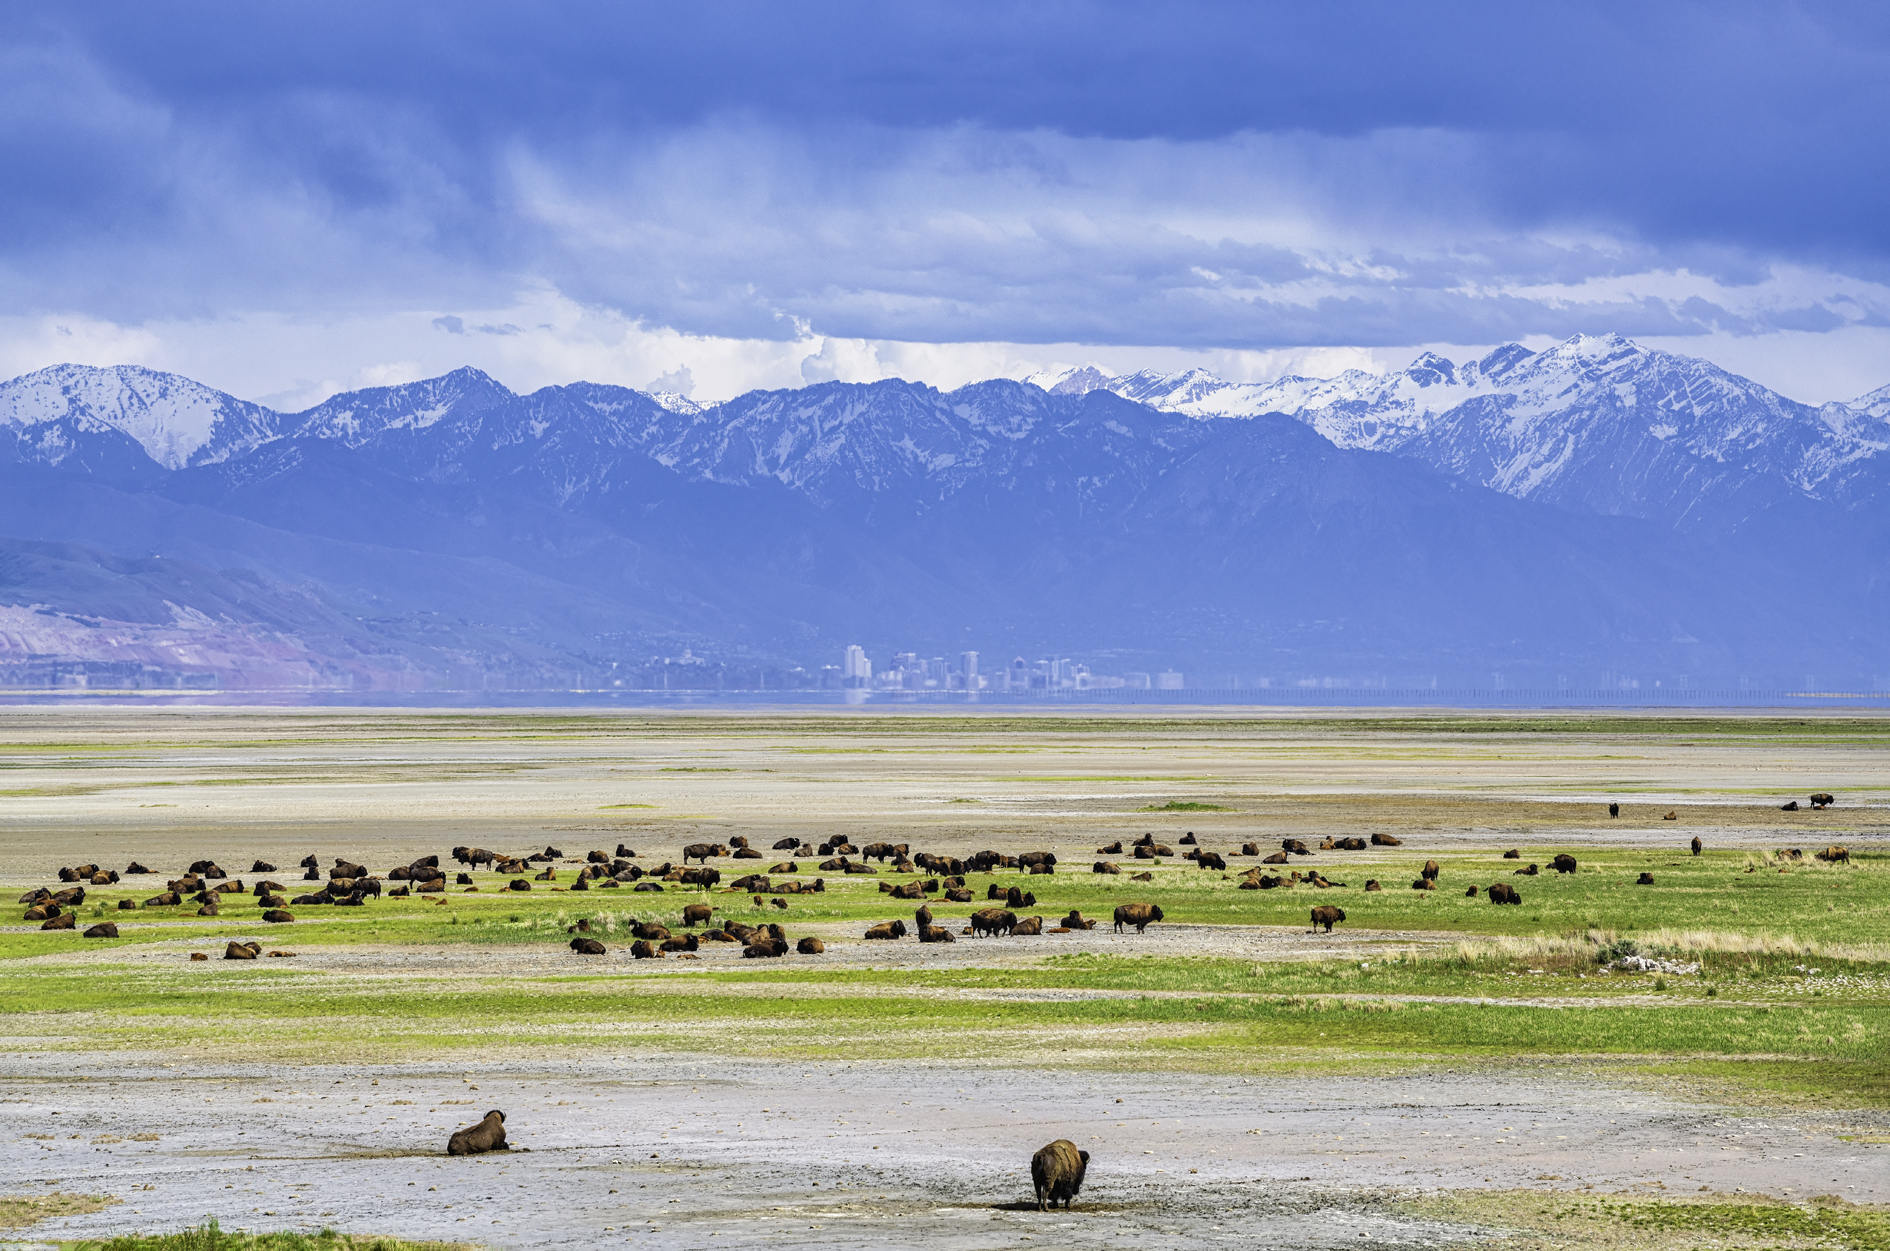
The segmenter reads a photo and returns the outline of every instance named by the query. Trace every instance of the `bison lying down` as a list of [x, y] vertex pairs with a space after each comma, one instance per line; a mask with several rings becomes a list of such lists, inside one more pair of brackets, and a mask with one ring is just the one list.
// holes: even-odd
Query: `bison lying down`
[[509, 1150], [504, 1127], [505, 1116], [502, 1111], [492, 1110], [477, 1124], [457, 1131], [450, 1136], [447, 1154], [454, 1156], [472, 1155], [498, 1150]]

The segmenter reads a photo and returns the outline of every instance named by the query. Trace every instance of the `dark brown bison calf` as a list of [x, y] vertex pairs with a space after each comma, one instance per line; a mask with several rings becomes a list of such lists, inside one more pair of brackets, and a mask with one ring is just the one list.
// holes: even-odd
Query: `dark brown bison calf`
[[1346, 917], [1344, 909], [1334, 906], [1319, 906], [1311, 909], [1311, 918], [1312, 930], [1316, 932], [1323, 924], [1325, 933], [1330, 933], [1334, 923], [1344, 921]]
[[1069, 1140], [1059, 1139], [1034, 1153], [1031, 1163], [1031, 1173], [1039, 1212], [1054, 1207], [1060, 1201], [1067, 1211], [1073, 1199], [1080, 1191], [1090, 1156], [1088, 1152], [1080, 1150]]
[[505, 1115], [502, 1111], [492, 1110], [477, 1124], [457, 1131], [450, 1136], [447, 1151], [450, 1156], [462, 1156], [509, 1149], [504, 1128]]

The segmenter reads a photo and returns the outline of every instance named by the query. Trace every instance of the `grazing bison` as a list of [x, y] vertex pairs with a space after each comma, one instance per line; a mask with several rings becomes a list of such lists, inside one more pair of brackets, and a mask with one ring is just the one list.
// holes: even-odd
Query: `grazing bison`
[[1522, 902], [1520, 894], [1508, 883], [1497, 882], [1487, 887], [1487, 897], [1492, 904], [1514, 904], [1518, 905]]
[[607, 955], [607, 948], [598, 940], [587, 937], [579, 937], [572, 940], [569, 947], [575, 953], [587, 955]]
[[935, 925], [924, 925], [917, 931], [920, 943], [950, 943], [955, 941], [954, 936], [947, 928]]
[[1158, 905], [1140, 903], [1122, 904], [1113, 911], [1114, 931], [1120, 933], [1125, 925], [1132, 925], [1138, 934], [1143, 933], [1149, 924], [1163, 920], [1163, 911]]
[[970, 919], [973, 934], [980, 936], [1009, 935], [1018, 922], [1015, 914], [1005, 909], [987, 908], [974, 913]]
[[83, 936], [87, 938], [115, 938], [119, 937], [118, 929], [115, 923], [107, 921], [96, 924], [83, 931]]
[[1835, 797], [1829, 793], [1816, 793], [1809, 796], [1810, 803], [1814, 809], [1821, 809], [1835, 804]]
[[1702, 855], [1703, 845], [1702, 841], [1698, 836], [1694, 836], [1691, 840], [1690, 846], [1692, 855], [1696, 857]]
[[1815, 858], [1826, 863], [1850, 863], [1848, 848], [1839, 846], [1829, 846], [1815, 854]]
[[804, 937], [796, 944], [796, 951], [803, 955], [816, 955], [824, 953], [825, 949], [824, 944], [820, 939], [812, 937]]
[[1060, 1201], [1067, 1211], [1073, 1199], [1080, 1192], [1090, 1153], [1080, 1150], [1067, 1139], [1059, 1139], [1034, 1153], [1031, 1162], [1031, 1173], [1039, 1212], [1054, 1207]]
[[505, 1116], [502, 1111], [492, 1110], [479, 1123], [457, 1131], [450, 1136], [447, 1151], [450, 1156], [463, 1156], [509, 1149], [504, 1128]]
[[1326, 933], [1330, 933], [1334, 923], [1346, 920], [1344, 909], [1334, 906], [1318, 906], [1311, 909], [1311, 919], [1312, 931], [1316, 932], [1322, 925]]
[[1440, 874], [1440, 867], [1437, 861], [1433, 859], [1426, 861], [1421, 871], [1421, 877], [1428, 880], [1435, 881]]
[[863, 938], [870, 940], [894, 940], [905, 937], [907, 930], [902, 920], [893, 920], [888, 922], [882, 922], [871, 927], [864, 933]]
[[1198, 867], [1205, 870], [1225, 871], [1227, 867], [1226, 861], [1220, 854], [1213, 852], [1203, 852], [1197, 858]]
[[1800, 806], [1796, 800], [1792, 800], [1781, 806], [1781, 811], [1792, 812], [1798, 811]]
[[1402, 840], [1394, 835], [1375, 833], [1371, 837], [1371, 844], [1377, 846], [1402, 846]]
[[1654, 878], [1651, 872], [1644, 871], [1640, 873], [1636, 884], [1645, 885], [1649, 885], [1654, 884]]
[[1518, 860], [1522, 857], [1519, 849], [1510, 849], [1501, 854], [1503, 859]]
[[1576, 859], [1572, 856], [1565, 853], [1561, 853], [1555, 856], [1550, 866], [1559, 874], [1572, 874], [1576, 872], [1578, 867]]
[[1017, 922], [1010, 931], [1011, 936], [1041, 936], [1043, 929], [1041, 916], [1034, 916]]
[[713, 912], [713, 907], [705, 904], [691, 904], [684, 907], [682, 911], [682, 922], [684, 926], [691, 927], [699, 923], [705, 923], [710, 920]]

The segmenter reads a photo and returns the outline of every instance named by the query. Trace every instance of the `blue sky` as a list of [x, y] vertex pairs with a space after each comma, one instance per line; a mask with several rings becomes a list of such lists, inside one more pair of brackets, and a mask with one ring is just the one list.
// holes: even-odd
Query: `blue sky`
[[1094, 359], [1117, 369], [1201, 364], [1236, 378], [1402, 364], [1423, 347], [1454, 355], [1609, 330], [1712, 359], [1805, 400], [1844, 399], [1890, 381], [1890, 5], [1792, 4], [871, 4], [513, 5], [328, 3], [5, 5], [0, 52], [0, 373], [66, 360], [148, 363], [291, 408], [346, 386], [408, 379], [471, 362], [519, 388], [582, 378], [692, 389], [700, 399], [830, 377], [916, 376], [944, 384]]

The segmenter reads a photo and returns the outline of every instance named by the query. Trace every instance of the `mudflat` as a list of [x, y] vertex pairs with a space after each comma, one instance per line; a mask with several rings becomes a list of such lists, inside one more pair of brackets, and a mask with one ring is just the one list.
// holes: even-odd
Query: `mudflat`
[[[10, 709], [0, 717], [0, 882], [20, 895], [80, 863], [121, 871], [119, 883], [88, 886], [72, 932], [0, 924], [7, 1039], [0, 1046], [0, 1171], [9, 1190], [108, 1194], [122, 1203], [41, 1222], [34, 1238], [174, 1228], [214, 1215], [228, 1228], [343, 1229], [497, 1245], [1138, 1245], [1406, 1246], [1485, 1242], [1501, 1229], [1551, 1245], [1687, 1245], [1702, 1227], [1734, 1226], [1863, 1247], [1882, 1216], [1890, 1015], [1890, 719], [1843, 716], [1127, 711], [1091, 716], [849, 711], [722, 714]], [[358, 905], [292, 904], [293, 922], [268, 924], [251, 890], [261, 878], [307, 893], [302, 859], [366, 865], [383, 891]], [[970, 902], [946, 902], [941, 873], [909, 872], [856, 850], [880, 841], [942, 856], [1053, 851], [1055, 873], [967, 872]], [[633, 959], [639, 925], [682, 935], [768, 924], [827, 945], [825, 955], [746, 959], [739, 941]], [[1027, 1205], [1029, 1152], [1060, 1136], [1093, 1152], [1088, 1183], [1068, 1214]], [[145, 902], [201, 859], [243, 881], [211, 915]], [[518, 1152], [448, 1160], [445, 1136], [495, 1106]], [[698, 841], [734, 850], [744, 839], [761, 857], [711, 856], [722, 881], [698, 888], [658, 872]], [[393, 868], [430, 854], [471, 882], [396, 899]], [[912, 915], [922, 902], [954, 942], [869, 941], [866, 926]], [[974, 937], [970, 914], [992, 906], [1043, 919], [1041, 937]], [[453, 863], [462, 844], [539, 859], [510, 874]], [[593, 850], [645, 876], [577, 889]], [[1116, 906], [1157, 903], [1164, 920], [1116, 931]], [[1322, 904], [1345, 910], [1331, 935], [1307, 925]], [[224, 960], [238, 939], [287, 955]], [[1512, 884], [1521, 906], [1491, 905], [1487, 887]], [[120, 937], [87, 940], [76, 931], [107, 918]], [[1197, 848], [1226, 857], [1225, 872], [1183, 858]], [[684, 904], [707, 904], [711, 920], [685, 927]], [[580, 926], [606, 953], [572, 952]]]

